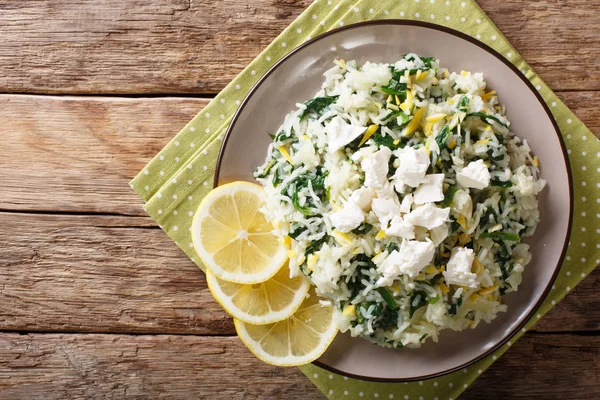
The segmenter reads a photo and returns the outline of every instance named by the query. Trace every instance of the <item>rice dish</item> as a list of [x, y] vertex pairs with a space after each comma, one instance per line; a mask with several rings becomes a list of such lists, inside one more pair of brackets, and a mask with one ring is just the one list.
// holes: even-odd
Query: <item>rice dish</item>
[[335, 60], [335, 66], [325, 73], [321, 90], [286, 116], [278, 132], [273, 133], [265, 162], [254, 174], [270, 199], [262, 210], [289, 248], [289, 264], [292, 275], [305, 274], [319, 295], [328, 299], [337, 309], [336, 321], [340, 329], [385, 347], [418, 347], [429, 338], [437, 342], [440, 330], [474, 328], [482, 321], [488, 323], [507, 309], [502, 296], [517, 290], [532, 253], [522, 239], [533, 234], [539, 221], [537, 194], [545, 187], [545, 181], [539, 178], [539, 163], [526, 142], [513, 134], [495, 90], [488, 90], [482, 73], [447, 71], [434, 58], [408, 54], [392, 65]]

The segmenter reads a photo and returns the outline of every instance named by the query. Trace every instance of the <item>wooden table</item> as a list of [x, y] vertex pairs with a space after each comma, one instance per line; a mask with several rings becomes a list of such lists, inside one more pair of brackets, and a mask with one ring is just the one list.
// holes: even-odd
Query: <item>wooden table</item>
[[[157, 151], [309, 4], [309, 0], [264, 0], [242, 1], [176, 0], [0, 1], [0, 205], [0, 398], [98, 398], [323, 399], [321, 393], [296, 369], [273, 368], [256, 360], [236, 338], [232, 322], [211, 297], [202, 273], [171, 241], [142, 210], [142, 203], [127, 183]], [[595, 271], [468, 390], [463, 399], [600, 399], [600, 270]], [[539, 0], [534, 2], [481, 0], [480, 4], [533, 67], [598, 137], [600, 133], [600, 63], [600, 2], [592, 0]]]

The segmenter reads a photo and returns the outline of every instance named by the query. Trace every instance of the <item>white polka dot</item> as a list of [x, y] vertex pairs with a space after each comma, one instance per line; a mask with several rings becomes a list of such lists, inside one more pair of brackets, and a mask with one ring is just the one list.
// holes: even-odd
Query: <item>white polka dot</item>
[[159, 158], [161, 161], [164, 160], [164, 156], [162, 155], [160, 155]]
[[450, 1], [448, 0], [445, 2], [446, 5], [450, 5]]
[[147, 175], [149, 174], [149, 171], [148, 170], [144, 170], [144, 174]]
[[418, 383], [421, 387], [423, 385], [423, 381], [419, 381]]
[[252, 70], [251, 73], [252, 76], [256, 75], [256, 71], [254, 70]]
[[160, 171], [159, 174], [162, 176], [164, 176], [164, 171]]
[[420, 17], [420, 13], [416, 12], [418, 13], [415, 13], [415, 17], [419, 18]]
[[348, 391], [344, 391], [344, 395], [348, 395]]
[[431, 14], [430, 17], [430, 19], [433, 19], [431, 20], [435, 19], [435, 15], [433, 14]]
[[208, 183], [206, 180], [204, 183], [203, 181], [203, 186], [207, 186], [208, 184]]
[[172, 180], [172, 184], [173, 182], [174, 184], [178, 182], [177, 181], [176, 178], [173, 178]]
[[193, 168], [193, 164], [188, 164], [187, 167], [187, 169], [192, 169]]
[[450, 20], [450, 16], [445, 16], [445, 20], [448, 21]]
[[385, 10], [384, 13], [385, 15], [389, 15], [389, 11], [387, 10]]
[[339, 9], [339, 5], [336, 5], [334, 8], [334, 10], [338, 10]]
[[536, 89], [539, 90], [541, 89], [541, 85], [536, 85]]
[[481, 39], [481, 35], [477, 34], [476, 37], [477, 39]]
[[302, 29], [300, 28], [299, 27], [296, 31], [298, 32], [296, 33], [302, 33]]
[[572, 153], [571, 149], [568, 149], [567, 152], [569, 155]]
[[410, 398], [409, 397], [408, 395], [404, 395], [404, 398], [405, 400]]
[[188, 185], [192, 185], [193, 181], [191, 180], [189, 180], [187, 181]]
[[324, 26], [325, 25], [325, 21], [321, 21], [320, 24], [320, 25]]
[[506, 54], [507, 58], [511, 58], [512, 57], [512, 53], [510, 52], [509, 52]]
[[581, 277], [583, 278], [586, 277], [585, 273], [581, 273]]
[[[318, 374], [316, 372], [313, 376], [313, 378], [318, 378]], [[331, 4], [331, 2], [330, 2], [327, 4]]]
[[225, 100], [224, 99], [220, 99], [220, 103], [223, 104], [225, 103]]
[[497, 360], [497, 356], [495, 355], [493, 355], [492, 358], [494, 361]]
[[[312, 17], [313, 20], [316, 20], [317, 19], [317, 15], [313, 14]], [[270, 57], [266, 58], [270, 61]]]
[[463, 17], [459, 20], [464, 23], [466, 20], [467, 19]]
[[149, 186], [145, 186], [144, 188], [145, 190], [149, 190], [150, 189]]
[[364, 395], [364, 393], [363, 392], [359, 392], [359, 397], [363, 397]]
[[162, 198], [162, 194], [160, 193], [161, 192], [157, 193], [157, 196], [159, 199]]
[[582, 183], [582, 186], [586, 186], [587, 184], [584, 180]]
[[338, 25], [339, 23], [339, 26], [344, 26], [344, 22], [343, 21], [339, 21]]
[[400, 16], [403, 17], [404, 17], [405, 13], [402, 11], [401, 13], [400, 11]]
[[582, 247], [585, 247], [586, 245], [585, 241], [584, 243], [583, 241], [581, 244]]
[[582, 151], [582, 155], [585, 156], [588, 154], [584, 151]]
[[430, 3], [433, 4], [435, 3], [435, 0], [430, 0]]
[[348, 380], [348, 377], [344, 376], [343, 378], [344, 380]]
[[189, 211], [188, 214], [190, 217], [193, 216], [193, 212], [191, 211]]
[[180, 145], [179, 141], [175, 141], [174, 145], [175, 143], [175, 146], [179, 146]]
[[354, 10], [355, 13], [358, 13], [360, 11], [358, 7], [355, 7]]
[[240, 100], [237, 100], [235, 101], [236, 105], [240, 105]]
[[178, 226], [173, 226], [173, 230], [176, 231], [178, 231]]
[[207, 127], [205, 130], [205, 133], [209, 133], [210, 131], [209, 127], [208, 129]]
[[557, 103], [555, 102], [553, 102], [551, 103], [552, 107], [556, 107]]
[[[269, 56], [267, 56], [266, 59], [267, 61], [271, 61], [271, 57]], [[316, 15], [313, 15], [313, 18], [316, 19]]]
[[391, 393], [389, 396], [390, 399], [393, 399], [394, 397], [393, 393], [392, 395]]
[[466, 5], [466, 3], [465, 2], [461, 2], [461, 7], [465, 7]]
[[205, 150], [201, 153], [203, 153], [203, 155], [207, 155], [208, 154], [207, 150]]
[[187, 245], [191, 248], [195, 247], [194, 246], [192, 242], [191, 242]]
[[477, 24], [481, 24], [481, 20], [479, 19], [477, 19], [476, 22]]
[[287, 45], [284, 41], [281, 45], [282, 47], [286, 47]]
[[566, 291], [570, 291], [571, 289], [568, 285], [566, 288]]
[[567, 271], [566, 274], [566, 276], [571, 276], [571, 272], [569, 271]]
[[436, 387], [438, 386], [438, 382], [436, 381], [435, 380], [433, 384], [435, 388]]
[[556, 303], [555, 299], [554, 301], [553, 299], [551, 302], [552, 305], [555, 305]]
[[163, 213], [162, 209], [159, 209], [158, 212], [158, 214], [162, 214]]
[[491, 38], [494, 42], [497, 38], [494, 34]]
[[508, 348], [509, 347], [511, 346], [511, 342], [509, 340], [507, 343]]
[[173, 199], [177, 199], [177, 195], [173, 195], [172, 197]]
[[329, 391], [330, 396], [332, 393], [333, 395], [333, 391], [331, 388]]
[[178, 158], [177, 156], [175, 159], [176, 162], [179, 162], [180, 160], [179, 156]]
[[186, 199], [191, 200], [194, 198], [192, 196], [187, 196], [189, 197]]
[[584, 166], [582, 168], [583, 171], [586, 171], [587, 168]]
[[330, 375], [328, 376], [330, 380], [333, 379], [333, 375], [332, 374], [328, 374]]
[[467, 384], [463, 384], [463, 386], [465, 389], [469, 386]]
[[573, 138], [572, 137], [572, 135], [571, 134], [567, 134], [566, 138], [569, 139]]
[[417, 3], [421, 0], [413, 0]]
[[377, 398], [379, 397], [378, 393], [374, 393], [374, 397]]
[[374, 12], [373, 8], [372, 10], [371, 8], [369, 11], [370, 14], [373, 14]]
[[448, 385], [451, 389], [453, 387], [453, 383], [449, 383]]
[[585, 140], [583, 141], [587, 140], [587, 138], [584, 134], [584, 136], [582, 136], [582, 140]]
[[572, 123], [572, 119], [567, 119], [567, 123], [570, 124]]

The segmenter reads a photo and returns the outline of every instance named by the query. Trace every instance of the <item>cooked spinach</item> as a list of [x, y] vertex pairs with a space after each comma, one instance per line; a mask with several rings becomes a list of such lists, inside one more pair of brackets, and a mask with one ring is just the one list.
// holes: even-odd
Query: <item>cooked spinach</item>
[[380, 147], [387, 147], [391, 149], [391, 150], [395, 150], [401, 147], [404, 147], [404, 144], [401, 142], [397, 144], [394, 144], [395, 139], [392, 137], [388, 135], [384, 136], [378, 133], [374, 135], [373, 134], [372, 138], [376, 144]]
[[390, 309], [394, 310], [398, 308], [398, 305], [395, 300], [391, 293], [385, 288], [384, 287], [381, 287], [377, 288], [377, 290]]
[[295, 223], [291, 223], [290, 231], [287, 236], [288, 236], [293, 239], [295, 239], [302, 233], [307, 230], [306, 226]]
[[307, 199], [307, 203], [305, 205], [301, 205], [299, 199], [299, 191], [309, 186], [309, 181], [315, 194], [322, 197], [325, 193], [324, 181], [328, 174], [328, 171], [323, 171], [321, 167], [318, 167], [314, 170], [309, 171], [304, 174], [300, 175], [291, 181], [281, 192], [281, 194], [290, 197], [295, 208], [303, 214], [307, 216], [311, 214], [310, 209], [310, 198]]
[[516, 242], [520, 240], [520, 236], [518, 234], [506, 232], [485, 232], [481, 234], [481, 237], [486, 238], [490, 238], [494, 240], [501, 240], [512, 241]]
[[406, 70], [399, 70], [392, 66], [390, 67], [393, 76], [390, 81], [385, 85], [381, 86], [381, 90], [386, 93], [393, 95], [397, 95], [401, 101], [406, 100], [406, 94], [407, 84], [400, 82], [401, 77], [403, 77]]
[[442, 202], [442, 207], [444, 208], [449, 207], [452, 201], [455, 194], [458, 190], [457, 186], [450, 185], [444, 194], [444, 199]]
[[358, 235], [363, 235], [368, 233], [372, 230], [373, 226], [371, 224], [364, 222], [358, 227], [351, 231], [355, 234]]
[[273, 176], [273, 186], [276, 187], [282, 182], [282, 179], [280, 177], [280, 173], [279, 168], [276, 168], [274, 173]]
[[491, 125], [490, 121], [494, 121], [504, 127], [508, 129], [508, 125], [500, 121], [497, 117], [479, 112], [474, 112], [466, 115], [466, 117], [477, 117], [481, 119], [484, 122], [489, 125]]
[[468, 111], [469, 97], [462, 95], [459, 101], [458, 106], [459, 111], [467, 113], [466, 112]]
[[316, 114], [319, 118], [329, 106], [336, 102], [339, 96], [326, 96], [324, 97], [319, 97], [309, 100], [305, 102], [306, 109], [299, 115], [300, 121], [307, 115], [312, 112]]
[[357, 266], [353, 275], [349, 282], [347, 283], [347, 287], [351, 292], [350, 300], [354, 299], [358, 294], [365, 287], [361, 280], [366, 276], [363, 271], [368, 270], [372, 268], [377, 268], [370, 258], [365, 254], [359, 254], [350, 259], [350, 264], [357, 262]]
[[422, 307], [428, 304], [427, 299], [427, 294], [423, 292], [419, 291], [415, 291], [411, 296], [410, 300], [409, 318], [412, 318], [415, 312]]
[[267, 165], [263, 171], [261, 172], [263, 173], [258, 173], [258, 171], [254, 173], [255, 178], [263, 178], [267, 176], [270, 172], [270, 171], [277, 163], [278, 162], [274, 159], [272, 159]]
[[307, 247], [304, 253], [305, 257], [321, 249], [322, 245], [328, 241], [329, 237], [326, 233], [322, 238], [312, 241]]
[[491, 181], [491, 185], [494, 186], [498, 187], [507, 188], [512, 187], [513, 185], [511, 181], [502, 181], [498, 179], [492, 179]]
[[450, 130], [448, 126], [446, 124], [438, 133], [435, 138], [436, 143], [437, 143], [440, 149], [440, 151], [446, 148], [448, 139], [450, 134]]

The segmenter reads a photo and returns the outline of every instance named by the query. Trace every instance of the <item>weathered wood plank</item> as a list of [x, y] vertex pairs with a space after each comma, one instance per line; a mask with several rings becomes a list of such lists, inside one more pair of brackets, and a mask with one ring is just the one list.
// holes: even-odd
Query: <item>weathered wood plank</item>
[[600, 398], [600, 341], [597, 336], [527, 334], [522, 338], [480, 377], [460, 398], [468, 400], [491, 399], [531, 400], [587, 400]]
[[101, 335], [23, 335], [2, 333], [0, 337], [0, 396], [5, 399], [100, 399], [113, 398], [143, 399], [228, 399], [235, 400], [258, 399], [323, 399], [322, 393], [296, 368], [276, 368], [260, 362], [246, 349], [236, 337], [157, 336]]
[[[22, 335], [2, 333], [0, 337], [0, 389], [4, 398], [42, 398], [47, 399], [80, 398], [94, 399], [107, 398], [193, 398], [220, 399], [324, 399], [317, 389], [295, 368], [275, 368], [262, 363], [252, 356], [236, 337], [159, 336], [34, 334]], [[542, 399], [547, 400], [599, 398], [600, 345], [597, 338], [573, 335], [550, 335], [528, 334], [477, 380], [461, 399]]]
[[[15, 210], [98, 212], [145, 216], [141, 201], [128, 186], [129, 180], [209, 101], [205, 99], [177, 98], [149, 98], [142, 99], [0, 95], [0, 136], [4, 139], [0, 151], [0, 209]], [[600, 101], [600, 92], [569, 92], [560, 94], [596, 135], [600, 137], [600, 116], [595, 107]]]
[[133, 217], [77, 216], [0, 213], [0, 246], [2, 253], [0, 264], [0, 330], [82, 332], [172, 333], [226, 335], [235, 333], [231, 320], [212, 297], [207, 287], [203, 272], [192, 263], [160, 229], [153, 229], [154, 223], [149, 218]]
[[[217, 93], [310, 4], [310, 0], [257, 0], [253, 1], [231, 0], [226, 2], [177, 0], [165, 1], [120, 0], [90, 1], [67, 0], [61, 1], [34, 0], [25, 2], [0, 2], [0, 92], [11, 93], [212, 93]], [[541, 0], [535, 2], [480, 0], [479, 4], [553, 89], [600, 90], [600, 73], [596, 56], [600, 51], [600, 35], [595, 27], [600, 21], [600, 3], [587, 0]]]
[[3, 195], [0, 204], [1, 209], [119, 213], [131, 215], [145, 215], [141, 200], [127, 184], [144, 166], [209, 101], [205, 99], [175, 98], [126, 99], [122, 98], [84, 98], [0, 95], [0, 136], [4, 139], [0, 150], [0, 191]]
[[[0, 230], [0, 247], [3, 251], [0, 263], [0, 296], [0, 331], [89, 332], [154, 333], [229, 335], [235, 334], [232, 321], [212, 298], [205, 281], [204, 274], [182, 253], [160, 229], [149, 229], [155, 225], [149, 218], [100, 216], [0, 213], [0, 222], [5, 229]], [[600, 331], [600, 270], [596, 270], [561, 303], [538, 323], [537, 331]]]

